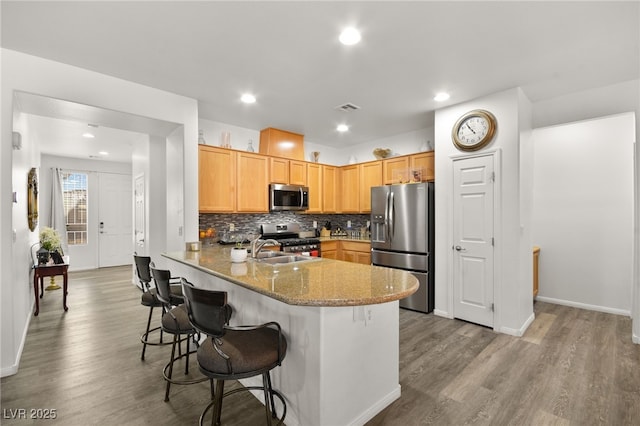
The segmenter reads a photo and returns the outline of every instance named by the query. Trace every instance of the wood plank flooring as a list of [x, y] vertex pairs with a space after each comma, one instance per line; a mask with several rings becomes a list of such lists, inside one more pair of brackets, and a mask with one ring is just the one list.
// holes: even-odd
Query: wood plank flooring
[[[522, 339], [495, 333], [491, 330], [472, 324], [401, 310], [400, 321], [400, 373], [402, 397], [370, 421], [367, 425], [634, 425], [640, 423], [640, 346], [631, 343], [631, 320], [626, 317], [537, 302], [535, 306], [536, 319]], [[170, 346], [148, 347], [145, 361], [141, 361], [139, 336], [145, 326], [148, 310], [140, 305], [140, 293], [131, 283], [131, 266], [70, 273], [69, 312], [62, 312], [61, 291], [47, 292], [42, 300], [40, 316], [32, 318], [18, 374], [1, 379], [1, 424], [6, 425], [50, 424], [71, 425], [168, 425], [195, 424], [210, 395], [208, 383], [172, 387], [170, 403], [163, 402], [164, 384], [161, 371], [169, 356]], [[241, 392], [224, 401], [223, 423], [229, 425], [264, 425], [262, 405], [252, 396]], [[17, 409], [25, 409], [28, 418], [31, 409], [56, 409], [56, 420], [11, 419]]]

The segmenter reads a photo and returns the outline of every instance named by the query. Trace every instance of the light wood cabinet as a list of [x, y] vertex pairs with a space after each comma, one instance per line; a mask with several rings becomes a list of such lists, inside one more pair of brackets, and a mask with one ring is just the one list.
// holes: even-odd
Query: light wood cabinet
[[323, 190], [322, 167], [319, 163], [304, 163], [306, 167], [307, 183], [309, 190], [308, 196], [309, 206], [308, 213], [318, 213], [322, 212]]
[[338, 241], [326, 241], [321, 243], [321, 257], [324, 258], [337, 260], [338, 250]]
[[373, 187], [382, 185], [383, 181], [383, 165], [382, 161], [370, 162], [359, 164], [359, 177], [360, 183], [359, 196], [360, 194], [359, 203], [359, 211], [362, 213], [367, 213], [371, 211], [371, 188]]
[[237, 191], [236, 206], [238, 212], [268, 212], [268, 203], [269, 157], [256, 154], [241, 152], [237, 152]]
[[423, 171], [423, 180], [434, 181], [434, 152], [428, 152], [339, 167], [216, 147], [208, 145], [199, 145], [199, 211], [204, 213], [227, 212], [268, 212], [268, 183], [275, 183], [309, 186], [309, 213], [370, 213], [370, 191], [372, 187], [387, 184], [396, 183], [397, 175], [393, 170], [408, 170], [420, 167]]
[[396, 184], [400, 182], [400, 180], [404, 181], [405, 174], [408, 173], [409, 165], [409, 157], [405, 156], [401, 156], [383, 160], [383, 184], [387, 185], [392, 184]]
[[360, 170], [359, 165], [355, 164], [354, 165], [344, 166], [340, 167], [340, 200], [339, 211], [345, 213], [359, 213], [360, 209], [360, 178], [359, 174]]
[[339, 253], [339, 258], [345, 261], [369, 265], [371, 264], [371, 246], [369, 242], [347, 241], [340, 241]]
[[272, 128], [267, 128], [260, 131], [260, 138], [259, 153], [278, 157], [304, 161], [304, 147], [303, 145], [304, 139], [303, 135], [283, 130]]
[[199, 177], [198, 181], [199, 207], [199, 212], [235, 212], [236, 204], [236, 152], [226, 149], [218, 148], [206, 145], [199, 145]]
[[331, 240], [333, 241], [323, 241], [321, 244], [321, 257], [324, 258], [344, 261], [369, 265], [371, 264], [371, 246], [369, 242], [363, 241]]
[[289, 184], [296, 185], [308, 186], [307, 168], [307, 164], [303, 161], [289, 160]]
[[422, 181], [434, 181], [435, 175], [434, 151], [422, 153], [407, 155], [383, 160], [383, 184], [397, 184], [409, 181], [411, 178], [410, 174], [413, 169], [422, 169]]
[[434, 151], [410, 155], [410, 168], [412, 169], [421, 168], [423, 172], [423, 180], [430, 181], [434, 181], [435, 177]]
[[269, 157], [269, 183], [289, 184], [290, 172], [290, 161], [286, 159], [274, 157]]
[[333, 213], [337, 212], [338, 186], [338, 168], [334, 166], [322, 165], [322, 190], [323, 188], [322, 197], [322, 212], [327, 213]]

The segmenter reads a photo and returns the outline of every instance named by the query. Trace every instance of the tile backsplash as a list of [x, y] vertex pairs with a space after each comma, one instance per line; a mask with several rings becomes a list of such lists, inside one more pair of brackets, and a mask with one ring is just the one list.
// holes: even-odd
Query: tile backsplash
[[318, 229], [322, 228], [326, 222], [330, 222], [333, 230], [339, 225], [342, 229], [347, 229], [348, 221], [351, 221], [351, 227], [355, 229], [366, 227], [367, 222], [370, 218], [370, 214], [336, 214], [332, 215], [326, 214], [302, 214], [291, 212], [272, 212], [274, 213], [254, 214], [207, 214], [201, 213], [199, 216], [199, 230], [203, 231], [209, 228], [214, 228], [219, 236], [224, 231], [229, 231], [232, 223], [236, 232], [254, 234], [259, 232], [260, 226], [262, 224], [298, 223], [302, 231], [313, 231], [313, 221], [317, 221]]

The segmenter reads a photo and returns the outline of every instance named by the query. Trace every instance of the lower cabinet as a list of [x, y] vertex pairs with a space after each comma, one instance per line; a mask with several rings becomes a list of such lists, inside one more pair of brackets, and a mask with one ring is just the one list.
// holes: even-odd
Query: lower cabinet
[[321, 243], [321, 257], [325, 258], [330, 259], [338, 260], [338, 241], [326, 241]]
[[348, 262], [370, 265], [371, 261], [370, 243], [365, 241], [333, 240], [335, 241], [326, 241], [321, 243], [321, 256], [324, 258], [347, 261]]

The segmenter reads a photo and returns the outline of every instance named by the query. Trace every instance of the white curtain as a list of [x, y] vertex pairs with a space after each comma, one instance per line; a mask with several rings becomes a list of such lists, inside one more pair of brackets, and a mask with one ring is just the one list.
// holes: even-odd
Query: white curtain
[[51, 227], [56, 230], [57, 230], [61, 237], [63, 254], [67, 254], [68, 250], [65, 213], [63, 198], [63, 185], [62, 170], [58, 168], [52, 168], [51, 216]]

